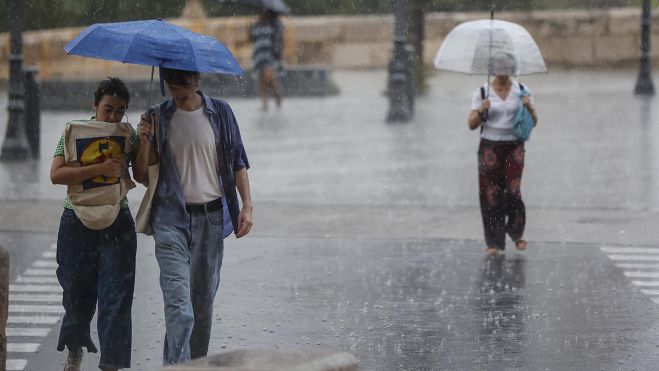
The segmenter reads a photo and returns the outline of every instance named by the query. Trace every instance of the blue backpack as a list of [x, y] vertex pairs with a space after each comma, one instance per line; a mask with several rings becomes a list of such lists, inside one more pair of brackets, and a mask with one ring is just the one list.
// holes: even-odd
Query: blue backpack
[[[517, 111], [513, 128], [513, 133], [519, 140], [526, 141], [530, 138], [531, 132], [535, 125], [533, 118], [529, 110], [523, 105]], [[519, 97], [530, 96], [529, 92], [526, 90], [522, 84], [520, 84], [520, 90]]]

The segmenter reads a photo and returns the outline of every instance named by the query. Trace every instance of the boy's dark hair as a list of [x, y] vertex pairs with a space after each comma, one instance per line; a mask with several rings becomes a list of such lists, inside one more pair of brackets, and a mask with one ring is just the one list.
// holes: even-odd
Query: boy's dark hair
[[163, 67], [162, 74], [164, 81], [168, 84], [180, 86], [186, 86], [190, 85], [190, 79], [194, 77], [198, 77], [199, 73], [194, 71], [180, 70], [176, 69], [164, 68]]
[[97, 106], [102, 99], [104, 95], [116, 96], [125, 100], [127, 106], [130, 100], [130, 95], [128, 90], [123, 81], [118, 78], [109, 77], [109, 78], [100, 82], [96, 91], [94, 95], [94, 101]]

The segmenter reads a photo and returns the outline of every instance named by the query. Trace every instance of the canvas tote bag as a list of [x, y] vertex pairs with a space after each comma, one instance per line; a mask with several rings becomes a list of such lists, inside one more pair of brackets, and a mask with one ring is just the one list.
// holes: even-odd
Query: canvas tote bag
[[91, 120], [72, 123], [65, 128], [64, 135], [64, 159], [68, 166], [83, 166], [101, 163], [110, 158], [118, 158], [124, 162], [124, 173], [120, 178], [102, 176], [98, 176], [78, 184], [67, 187], [67, 194], [73, 206], [75, 214], [87, 228], [99, 230], [109, 227], [115, 220], [120, 210], [121, 201], [135, 185], [128, 173], [128, 160], [126, 154], [133, 152], [135, 149], [130, 140], [132, 129], [130, 123], [111, 123]]
[[[153, 199], [154, 198], [158, 182], [160, 160], [158, 162], [148, 167], [148, 179], [147, 190], [142, 200], [135, 219], [136, 228], [136, 232], [151, 235], [153, 234], [153, 229], [151, 223], [151, 211]], [[156, 146], [160, 144], [159, 137], [159, 126], [160, 106], [156, 105], [154, 108], [154, 132], [156, 139]], [[158, 153], [160, 153], [158, 147], [156, 147]]]

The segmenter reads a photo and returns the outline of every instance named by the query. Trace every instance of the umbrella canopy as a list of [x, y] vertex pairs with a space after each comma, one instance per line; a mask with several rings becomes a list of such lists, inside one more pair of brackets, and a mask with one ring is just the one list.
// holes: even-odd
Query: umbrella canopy
[[243, 71], [230, 51], [221, 43], [212, 37], [195, 33], [182, 27], [160, 20], [145, 20], [128, 22], [96, 24], [88, 27], [65, 46], [67, 54], [89, 57], [135, 64], [192, 71], [203, 73], [220, 73], [236, 75], [242, 75]]
[[241, 3], [245, 4], [245, 5], [269, 10], [275, 13], [284, 14], [290, 14], [290, 9], [286, 3], [282, 0], [242, 0]]
[[505, 21], [495, 20], [479, 20], [462, 23], [455, 27], [447, 36], [443, 42], [434, 60], [434, 64], [437, 69], [476, 75], [504, 74], [513, 75], [524, 75], [547, 72], [547, 68], [537, 45], [526, 29], [517, 24]]

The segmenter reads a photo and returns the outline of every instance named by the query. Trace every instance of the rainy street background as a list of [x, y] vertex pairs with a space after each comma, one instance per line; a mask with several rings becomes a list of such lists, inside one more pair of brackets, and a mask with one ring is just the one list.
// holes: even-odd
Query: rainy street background
[[[231, 99], [253, 166], [250, 172], [255, 208], [255, 231], [248, 239], [227, 241], [211, 349], [217, 351], [251, 348], [347, 350], [357, 355], [364, 370], [417, 369], [598, 369], [650, 370], [657, 361], [657, 305], [608, 258], [605, 249], [655, 248], [659, 234], [654, 226], [659, 208], [659, 134], [656, 102], [631, 95], [635, 74], [632, 70], [616, 72], [557, 71], [523, 80], [534, 92], [542, 120], [528, 145], [523, 190], [528, 209], [530, 250], [521, 254], [510, 249], [500, 259], [485, 259], [476, 190], [476, 150], [478, 134], [468, 131], [465, 120], [470, 95], [480, 79], [441, 73], [430, 79], [431, 92], [417, 101], [416, 119], [410, 124], [384, 124], [388, 102], [383, 93], [385, 72], [346, 72], [333, 74], [342, 94], [330, 98], [289, 98], [280, 112], [261, 113], [254, 99]], [[27, 164], [1, 164], [2, 242], [12, 250], [12, 278], [29, 268], [54, 243], [64, 188], [48, 184], [49, 158], [65, 121], [88, 112], [43, 112], [42, 160]], [[140, 237], [134, 314], [134, 369], [153, 370], [160, 364], [163, 318], [152, 239]], [[32, 369], [64, 360], [55, 351], [57, 325], [37, 353], [28, 359]], [[94, 370], [98, 358], [85, 357], [86, 370]], [[129, 193], [133, 207], [141, 197], [142, 189]], [[135, 122], [139, 112], [131, 108], [130, 119]], [[659, 272], [656, 266], [642, 272]]]
[[[254, 349], [349, 351], [357, 357], [363, 370], [653, 370], [659, 365], [659, 141], [659, 100], [632, 95], [638, 69], [550, 69], [550, 73], [520, 79], [533, 92], [540, 121], [527, 146], [522, 190], [527, 209], [529, 250], [517, 253], [509, 240], [505, 255], [486, 258], [478, 203], [476, 157], [478, 133], [468, 129], [466, 121], [471, 95], [484, 78], [437, 72], [428, 77], [428, 94], [417, 98], [414, 120], [408, 123], [387, 124], [386, 70], [331, 71], [340, 94], [326, 97], [288, 97], [280, 111], [261, 112], [255, 98], [226, 98], [236, 114], [252, 167], [249, 172], [254, 208], [254, 228], [248, 238], [226, 240], [221, 284], [216, 301], [210, 353]], [[54, 250], [65, 187], [49, 184], [51, 157], [66, 121], [90, 116], [90, 111], [42, 111], [41, 159], [25, 162], [0, 162], [0, 243], [11, 252], [11, 282], [28, 282], [25, 271], [55, 269]], [[138, 236], [138, 264], [133, 312], [133, 370], [157, 370], [161, 364], [164, 318], [152, 237]], [[37, 353], [9, 351], [9, 358], [26, 358], [28, 370], [59, 370], [66, 356], [55, 351], [60, 322], [46, 324], [46, 317], [63, 315], [62, 305], [49, 304], [42, 324], [34, 322], [35, 333], [9, 333], [9, 342], [39, 344]], [[145, 189], [140, 186], [128, 194], [134, 214]], [[97, 370], [98, 354], [88, 354], [83, 361], [84, 370]], [[10, 318], [31, 311], [27, 305], [10, 303]], [[135, 125], [144, 107], [130, 106], [127, 119]], [[0, 108], [0, 135], [6, 131], [7, 111]], [[7, 107], [7, 91], [0, 91], [0, 107]], [[49, 283], [57, 296], [58, 284], [53, 274]], [[204, 76], [201, 85], [215, 83], [212, 77]]]

